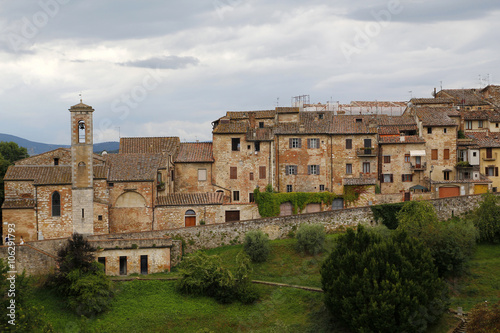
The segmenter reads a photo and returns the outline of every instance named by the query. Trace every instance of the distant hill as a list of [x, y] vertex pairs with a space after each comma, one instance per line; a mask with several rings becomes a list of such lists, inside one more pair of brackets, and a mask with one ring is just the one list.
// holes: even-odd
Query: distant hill
[[[30, 141], [16, 136], [5, 134], [0, 133], [0, 141], [10, 142], [11, 141], [17, 143], [19, 146], [27, 148], [29, 156], [40, 154], [52, 150], [59, 148], [68, 148], [71, 146], [67, 145], [48, 144]], [[119, 146], [119, 142], [105, 142], [101, 143], [94, 143], [94, 152], [98, 153], [104, 150], [108, 151], [109, 153], [118, 152]]]

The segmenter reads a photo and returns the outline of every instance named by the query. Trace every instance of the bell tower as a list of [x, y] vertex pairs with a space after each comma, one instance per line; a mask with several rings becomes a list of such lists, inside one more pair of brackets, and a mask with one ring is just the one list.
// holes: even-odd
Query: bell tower
[[93, 114], [94, 110], [90, 105], [83, 104], [81, 99], [80, 103], [73, 106], [69, 109], [71, 116], [71, 155], [72, 177], [72, 210], [73, 232], [77, 232], [81, 234], [93, 234], [93, 198], [94, 194], [93, 185]]

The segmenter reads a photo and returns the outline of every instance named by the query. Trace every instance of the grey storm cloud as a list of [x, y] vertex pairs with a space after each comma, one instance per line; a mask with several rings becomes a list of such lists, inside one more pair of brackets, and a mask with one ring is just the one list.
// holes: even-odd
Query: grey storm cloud
[[186, 67], [189, 65], [197, 65], [199, 62], [198, 58], [192, 57], [164, 56], [162, 57], [154, 57], [142, 60], [129, 61], [124, 63], [119, 63], [120, 65], [125, 66], [145, 68], [158, 69], [181, 69]]

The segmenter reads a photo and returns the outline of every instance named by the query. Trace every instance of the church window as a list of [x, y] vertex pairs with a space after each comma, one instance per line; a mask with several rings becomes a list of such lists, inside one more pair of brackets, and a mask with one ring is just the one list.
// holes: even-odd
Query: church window
[[52, 216], [60, 216], [61, 214], [61, 207], [60, 196], [59, 192], [55, 191], [52, 195]]

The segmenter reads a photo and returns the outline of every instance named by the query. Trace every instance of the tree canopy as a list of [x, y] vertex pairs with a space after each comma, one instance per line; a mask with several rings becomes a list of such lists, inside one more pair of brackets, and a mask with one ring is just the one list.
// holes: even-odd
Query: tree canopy
[[346, 234], [339, 237], [336, 246], [320, 268], [326, 306], [334, 316], [340, 316], [355, 332], [424, 332], [428, 324], [438, 319], [445, 309], [447, 300], [446, 287], [443, 281], [439, 278], [430, 253], [423, 243], [402, 231], [396, 231], [389, 238], [384, 238], [360, 226], [357, 231], [349, 229]]

